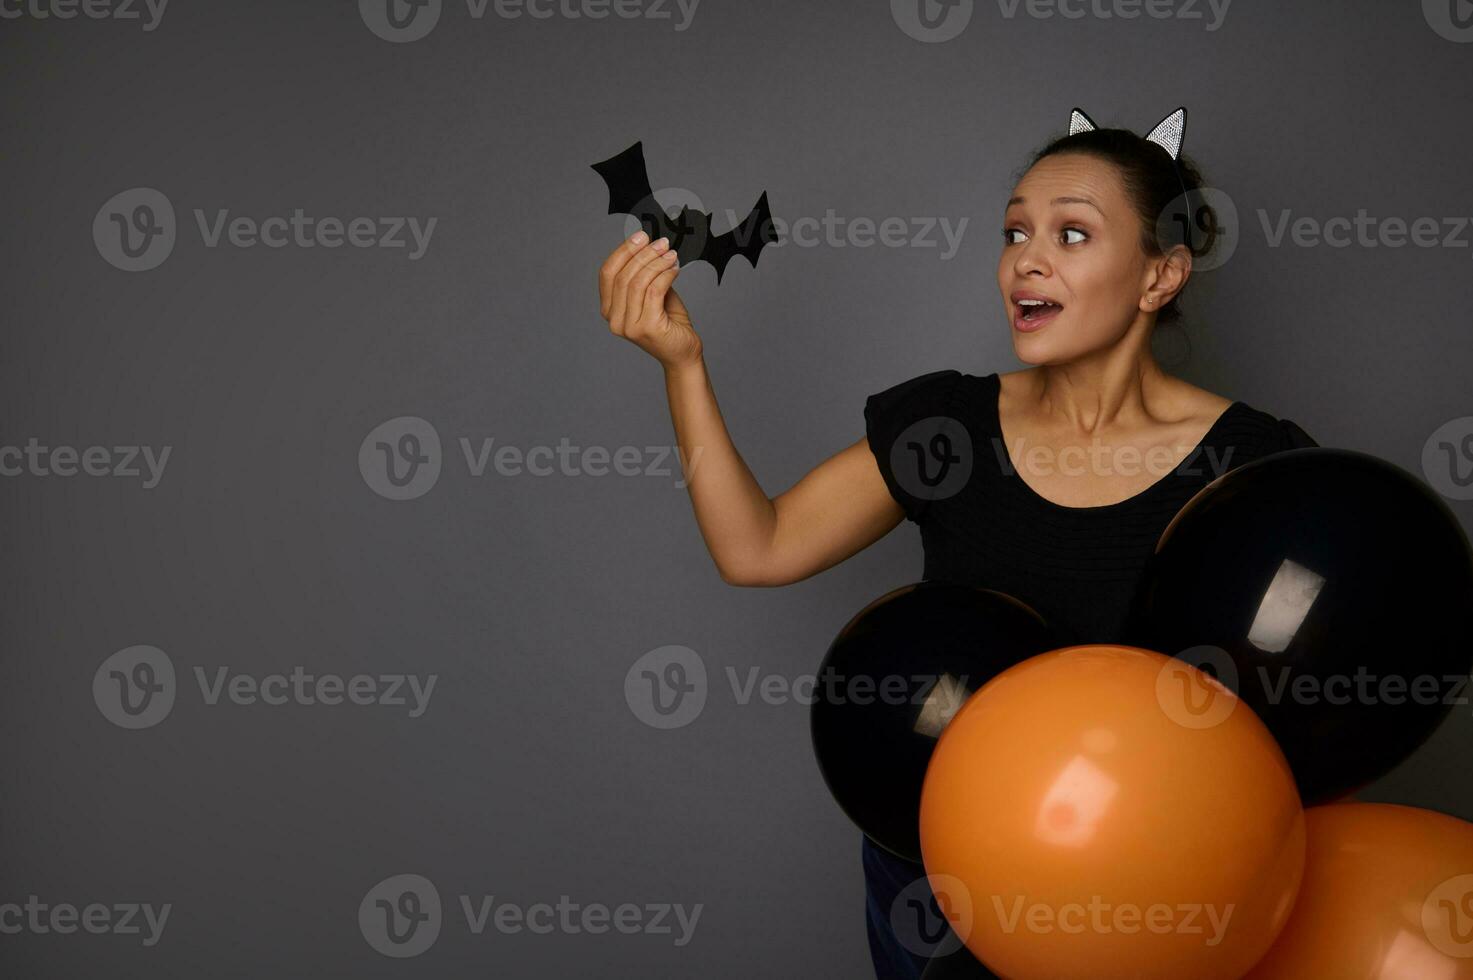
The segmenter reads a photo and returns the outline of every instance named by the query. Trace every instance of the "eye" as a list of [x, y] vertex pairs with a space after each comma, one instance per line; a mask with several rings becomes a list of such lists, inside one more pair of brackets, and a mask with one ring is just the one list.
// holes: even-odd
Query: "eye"
[[[1088, 234], [1081, 229], [1074, 227], [1064, 228], [1061, 234], [1065, 237], [1063, 243], [1067, 245], [1078, 244], [1089, 238]], [[1011, 237], [1014, 233], [1022, 235], [1021, 229], [1013, 228], [1005, 228], [1002, 233], [1006, 245], [1018, 244], [1018, 240]], [[1070, 240], [1066, 237], [1071, 233], [1081, 237], [1076, 240]]]

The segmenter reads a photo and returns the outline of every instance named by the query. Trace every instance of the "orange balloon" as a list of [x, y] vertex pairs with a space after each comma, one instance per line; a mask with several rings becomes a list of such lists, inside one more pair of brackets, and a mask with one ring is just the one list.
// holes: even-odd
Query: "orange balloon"
[[1339, 803], [1306, 810], [1308, 845], [1304, 880], [1288, 924], [1262, 961], [1247, 976], [1253, 980], [1299, 980], [1306, 977], [1330, 977], [1341, 980], [1473, 980], [1473, 824], [1436, 812], [1397, 804]]
[[939, 738], [924, 780], [919, 820], [923, 864], [954, 931], [989, 968], [1010, 980], [1139, 979], [1237, 980], [1266, 952], [1287, 920], [1303, 873], [1306, 822], [1291, 770], [1273, 737], [1251, 709], [1214, 678], [1182, 660], [1134, 647], [1087, 644], [1038, 655], [1007, 669], [970, 697]]

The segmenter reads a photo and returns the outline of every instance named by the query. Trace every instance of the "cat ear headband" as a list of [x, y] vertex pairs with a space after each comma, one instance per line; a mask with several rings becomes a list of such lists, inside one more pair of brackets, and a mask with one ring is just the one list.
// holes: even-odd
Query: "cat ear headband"
[[[1158, 123], [1145, 138], [1161, 147], [1168, 153], [1183, 191], [1183, 199], [1190, 214], [1191, 211], [1191, 196], [1187, 189], [1177, 162], [1183, 145], [1187, 111], [1185, 107], [1179, 107]], [[1096, 130], [1098, 126], [1080, 109], [1076, 107], [1071, 111], [1069, 136]]]
[[[1165, 149], [1174, 162], [1178, 159], [1183, 144], [1187, 110], [1183, 107], [1179, 107], [1155, 126], [1145, 138]], [[1082, 110], [1076, 107], [1071, 112], [1069, 135], [1096, 130], [1097, 126]]]

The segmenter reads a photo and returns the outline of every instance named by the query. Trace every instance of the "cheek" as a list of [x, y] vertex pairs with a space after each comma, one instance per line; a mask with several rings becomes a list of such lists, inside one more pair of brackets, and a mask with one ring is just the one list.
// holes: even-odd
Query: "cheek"
[[1098, 308], [1107, 308], [1129, 302], [1135, 293], [1137, 273], [1128, 258], [1120, 255], [1119, 251], [1102, 248], [1079, 254], [1068, 265], [1068, 287], [1076, 302]]

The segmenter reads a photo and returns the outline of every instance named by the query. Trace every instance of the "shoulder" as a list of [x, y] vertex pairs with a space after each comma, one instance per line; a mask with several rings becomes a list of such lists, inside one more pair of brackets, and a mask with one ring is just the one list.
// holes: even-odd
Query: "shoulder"
[[938, 440], [947, 440], [946, 445], [962, 438], [965, 394], [963, 382], [968, 376], [952, 368], [920, 374], [867, 397], [864, 408], [866, 439], [884, 481], [893, 498], [901, 504], [907, 519], [918, 523], [924, 519], [933, 500], [941, 494], [933, 469], [946, 474], [955, 460], [933, 458]]
[[1246, 462], [1274, 453], [1303, 448], [1318, 448], [1319, 444], [1305, 429], [1292, 419], [1278, 416], [1243, 402], [1235, 402], [1224, 421], [1221, 442], [1234, 447], [1240, 454], [1240, 462]]
[[934, 394], [950, 388], [964, 375], [954, 369], [942, 369], [915, 376], [876, 393], [870, 396], [870, 400], [878, 400], [888, 403], [892, 403], [930, 393]]
[[1318, 447], [1318, 443], [1294, 421], [1260, 409], [1241, 400], [1230, 399], [1182, 381], [1179, 391], [1185, 413], [1209, 425], [1216, 419], [1220, 427], [1237, 437], [1228, 441], [1250, 451], [1256, 456], [1289, 449]]
[[866, 400], [864, 412], [867, 422], [872, 426], [886, 422], [895, 423], [914, 419], [950, 406], [959, 383], [968, 376], [954, 369], [943, 369], [915, 376], [869, 396]]
[[1228, 416], [1229, 411], [1240, 405], [1237, 401], [1174, 377], [1167, 392], [1172, 408], [1170, 414], [1182, 424], [1196, 425], [1203, 429]]

